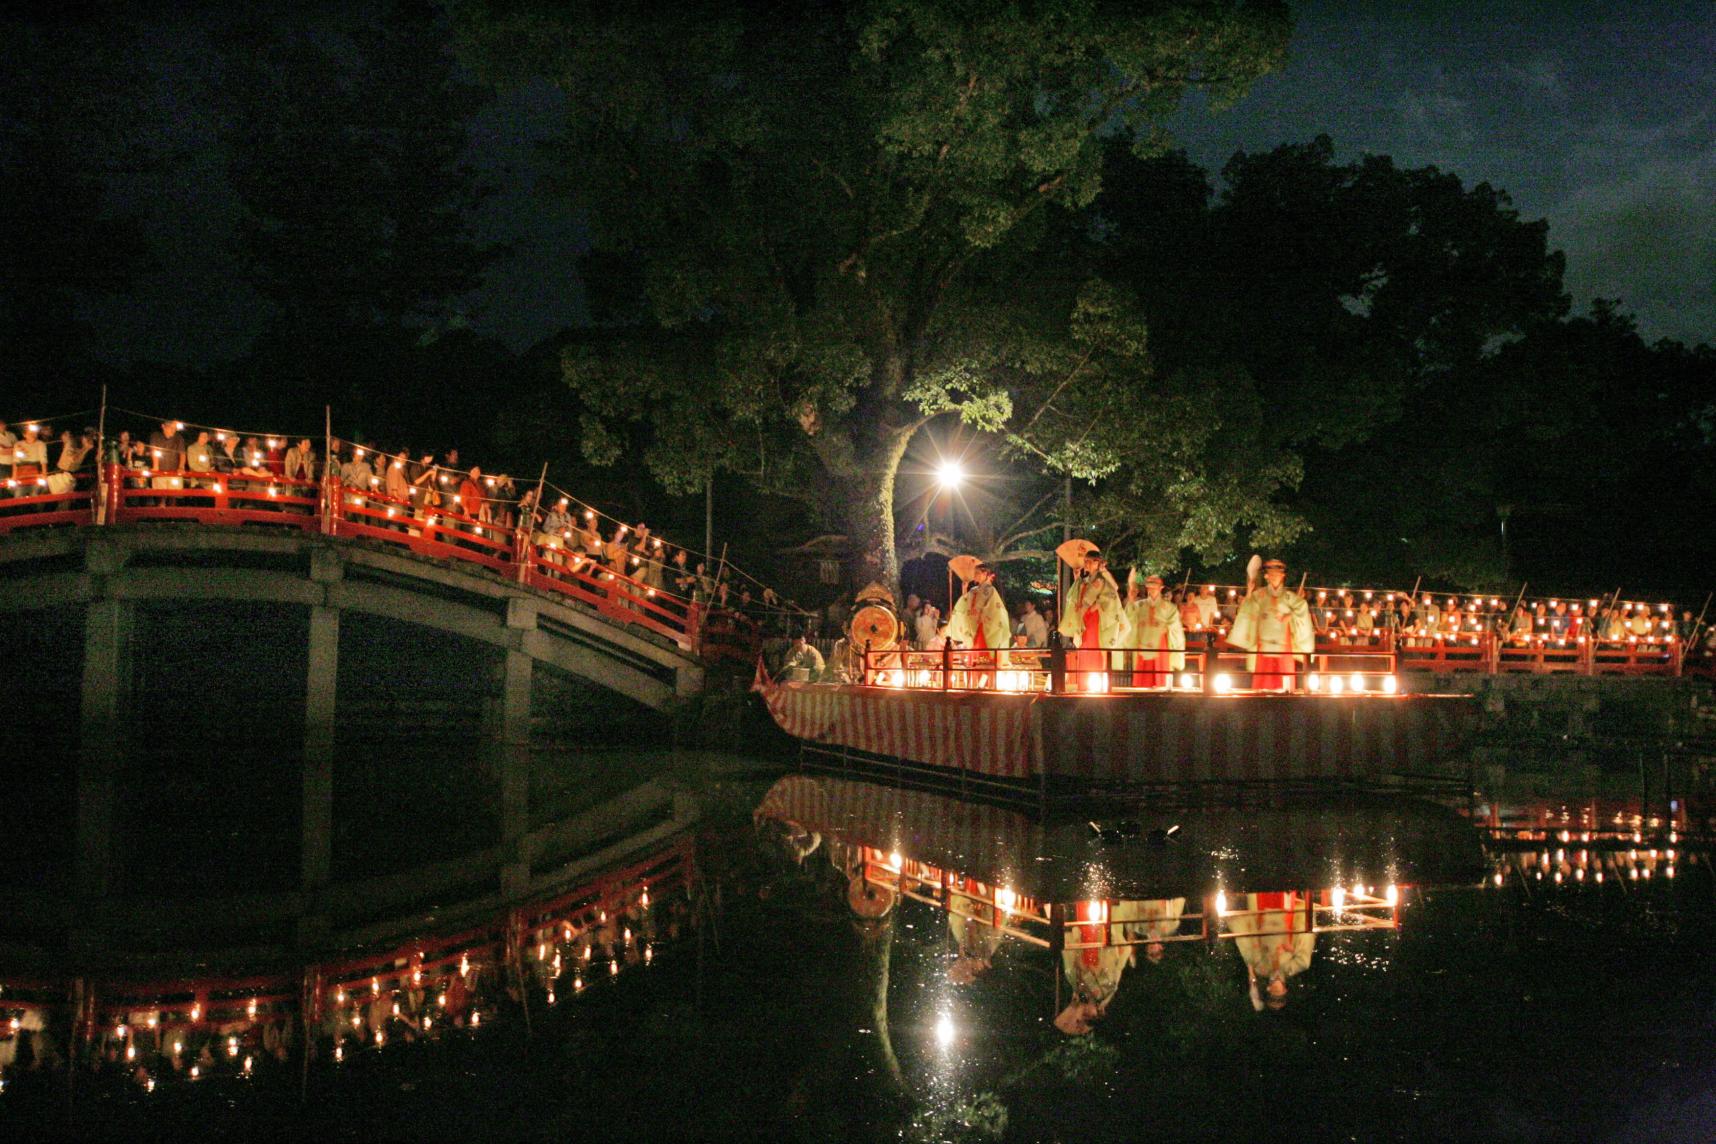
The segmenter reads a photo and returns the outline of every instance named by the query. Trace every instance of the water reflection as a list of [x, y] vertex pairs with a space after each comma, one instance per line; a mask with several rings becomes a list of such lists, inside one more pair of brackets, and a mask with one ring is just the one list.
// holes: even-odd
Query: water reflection
[[281, 1079], [297, 1082], [310, 1068], [340, 1068], [361, 1053], [379, 1053], [404, 1045], [468, 1038], [486, 1025], [527, 1022], [532, 1005], [550, 1006], [654, 961], [656, 950], [677, 941], [688, 923], [694, 848], [691, 836], [679, 836], [653, 854], [552, 898], [514, 907], [475, 926], [385, 944], [378, 950], [268, 974], [164, 979], [0, 976], [0, 1092], [21, 1082], [55, 1083], [69, 1071], [153, 1093], [164, 1084]]
[[[1041, 821], [1023, 812], [849, 779], [792, 775], [777, 782], [759, 802], [754, 820], [770, 846], [835, 891], [861, 937], [870, 1068], [911, 1095], [908, 1138], [999, 1137], [1021, 1101], [1038, 1104], [1071, 1083], [1104, 1108], [1141, 1107], [1121, 1092], [1184, 1069], [1180, 1056], [1216, 1073], [1280, 1054], [1352, 1061], [1374, 1042], [1398, 1060], [1415, 1033], [1444, 1039], [1468, 1017], [1431, 983], [1456, 972], [1465, 1005], [1529, 1005], [1542, 985], [1502, 985], [1501, 970], [1532, 980], [1520, 958], [1521, 931], [1562, 924], [1554, 914], [1539, 917], [1543, 888], [1666, 885], [1708, 851], [1703, 828], [1678, 804], [1652, 811], [1636, 805], [1494, 807], [1397, 799], [1226, 807], [1135, 805], [1087, 817]], [[1392, 1065], [1365, 1064], [1345, 1082], [1368, 1091]], [[1455, 1053], [1487, 1053], [1481, 1029], [1470, 1029]], [[1622, 902], [1662, 917], [1665, 903]]]
[[1318, 934], [1398, 928], [1403, 897], [1416, 885], [1476, 883], [1486, 867], [1471, 821], [1443, 806], [1414, 800], [1356, 801], [1337, 806], [1173, 807], [1134, 811], [1111, 827], [1090, 819], [1040, 822], [1018, 811], [852, 780], [791, 775], [774, 785], [756, 811], [795, 861], [802, 863], [822, 844], [846, 878], [846, 902], [858, 918], [881, 919], [904, 898], [945, 913], [950, 954], [945, 977], [955, 987], [969, 986], [992, 969], [1005, 940], [1046, 950], [1060, 961], [1064, 997], [1057, 997], [1055, 1026], [1069, 1035], [1086, 1035], [1105, 1017], [1126, 973], [1144, 960], [1159, 964], [1174, 943], [1231, 944], [1244, 968], [1254, 1008], [1278, 1008], [1286, 1001], [1288, 980], [1309, 968]]

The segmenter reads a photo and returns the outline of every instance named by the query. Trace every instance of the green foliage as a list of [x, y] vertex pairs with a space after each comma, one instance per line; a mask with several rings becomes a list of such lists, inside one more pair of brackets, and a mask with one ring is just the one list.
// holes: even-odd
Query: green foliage
[[1114, 1044], [1095, 1036], [1070, 1037], [1061, 1040], [1037, 1062], [1036, 1068], [1058, 1082], [1084, 1086], [1098, 1085], [1113, 1078], [1119, 1064], [1120, 1050]]
[[[612, 457], [615, 426], [647, 439], [646, 465], [672, 488], [719, 466], [800, 497], [851, 538], [860, 575], [894, 576], [894, 477], [911, 436], [933, 417], [1000, 434], [1048, 468], [1093, 478], [1117, 471], [1116, 438], [1072, 429], [1071, 417], [1137, 391], [1149, 372], [1137, 306], [1044, 248], [1047, 214], [1085, 209], [1102, 193], [1104, 140], [1118, 139], [1143, 152], [1160, 148], [1157, 126], [1194, 87], [1227, 98], [1280, 61], [1288, 25], [1274, 6], [1214, 3], [1150, 6], [1087, 3], [1006, 9], [955, 0], [855, 0], [839, 6], [622, 15], [584, 5], [470, 4], [457, 12], [464, 59], [497, 82], [546, 75], [567, 95], [569, 114], [561, 181], [588, 221], [600, 274], [590, 282], [593, 312], [621, 319], [594, 355], [568, 360], [567, 382], [599, 409], [587, 428], [592, 457]], [[1090, 359], [1052, 412], [1022, 426], [1080, 359]], [[673, 375], [657, 372], [661, 339], [685, 339], [703, 352], [673, 357]], [[744, 447], [723, 452], [684, 427], [701, 419]], [[1018, 291], [1021, 271], [1046, 254], [1040, 289]]]
[[985, 1090], [964, 1096], [947, 1106], [935, 1105], [921, 1108], [900, 1131], [904, 1140], [957, 1144], [1004, 1139], [1008, 1125], [1008, 1110], [997, 1094]]

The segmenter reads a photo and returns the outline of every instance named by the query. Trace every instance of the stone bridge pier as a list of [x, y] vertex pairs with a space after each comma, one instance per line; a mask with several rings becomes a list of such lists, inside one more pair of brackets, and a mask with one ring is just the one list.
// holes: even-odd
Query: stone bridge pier
[[3, 764], [19, 822], [9, 876], [0, 876], [0, 914], [25, 920], [0, 930], [0, 947], [56, 948], [90, 963], [162, 953], [189, 941], [254, 951], [305, 951], [358, 939], [402, 912], [439, 917], [451, 901], [479, 910], [519, 899], [612, 850], [683, 827], [692, 808], [638, 764], [639, 749], [666, 742], [669, 708], [702, 687], [702, 667], [685, 649], [564, 600], [481, 572], [359, 540], [189, 525], [69, 529], [8, 539], [0, 548], [0, 637], [14, 682]]

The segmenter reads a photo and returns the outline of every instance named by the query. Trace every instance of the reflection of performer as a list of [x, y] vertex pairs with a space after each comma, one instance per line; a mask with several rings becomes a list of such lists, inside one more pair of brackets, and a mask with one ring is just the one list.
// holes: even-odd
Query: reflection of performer
[[[1076, 907], [1076, 926], [1069, 930], [1069, 938], [1084, 948], [1066, 948], [1062, 954], [1064, 972], [1073, 992], [1070, 1002], [1053, 1021], [1057, 1029], [1072, 1036], [1087, 1035], [1104, 1016], [1126, 969], [1136, 965], [1136, 947], [1131, 944], [1115, 944], [1146, 934], [1159, 925], [1169, 928], [1156, 930], [1156, 939], [1176, 930], [1185, 899], [1166, 901], [1079, 902]], [[1171, 910], [1173, 919], [1171, 925], [1166, 918]], [[1151, 953], [1152, 960], [1159, 960], [1160, 955]]]
[[1091, 548], [1083, 557], [1083, 567], [1068, 594], [1066, 609], [1057, 628], [1062, 635], [1075, 640], [1080, 652], [1068, 657], [1069, 670], [1081, 672], [1104, 672], [1108, 670], [1107, 657], [1089, 650], [1121, 646], [1129, 634], [1130, 624], [1123, 609], [1117, 584], [1106, 568], [1100, 551]]
[[[952, 908], [947, 913], [950, 936], [956, 951], [954, 960], [948, 969], [949, 982], [956, 985], [967, 985], [992, 967], [994, 955], [1005, 934], [995, 925], [994, 908], [966, 899], [976, 916], [969, 917]], [[985, 887], [970, 879], [962, 879], [961, 891], [978, 898], [984, 896]]]
[[1253, 676], [1252, 687], [1258, 690], [1290, 690], [1298, 671], [1297, 663], [1314, 650], [1314, 634], [1307, 604], [1298, 593], [1285, 588], [1286, 565], [1278, 559], [1264, 562], [1265, 584], [1250, 592], [1240, 606], [1227, 641], [1229, 645], [1253, 653], [1248, 659], [1248, 667]]
[[[1286, 1002], [1286, 979], [1309, 968], [1316, 936], [1309, 931], [1308, 900], [1303, 895], [1290, 892], [1248, 893], [1246, 912], [1232, 915], [1227, 919], [1228, 928], [1236, 934], [1235, 946], [1247, 967], [1254, 1007], [1261, 1009], [1265, 1003], [1271, 1008], [1280, 1009]], [[1260, 982], [1267, 1000], [1258, 992]]]
[[1131, 643], [1142, 650], [1134, 655], [1133, 687], [1155, 688], [1172, 685], [1172, 673], [1183, 669], [1185, 648], [1184, 626], [1180, 609], [1162, 595], [1163, 581], [1160, 576], [1153, 575], [1145, 578], [1145, 596], [1132, 598], [1125, 608], [1132, 629]]
[[1178, 933], [1186, 899], [1180, 898], [1147, 900], [1139, 903], [1139, 921], [1126, 926], [1127, 937], [1135, 941], [1142, 939], [1145, 944], [1145, 954], [1151, 962], [1160, 962], [1165, 954], [1164, 940]]

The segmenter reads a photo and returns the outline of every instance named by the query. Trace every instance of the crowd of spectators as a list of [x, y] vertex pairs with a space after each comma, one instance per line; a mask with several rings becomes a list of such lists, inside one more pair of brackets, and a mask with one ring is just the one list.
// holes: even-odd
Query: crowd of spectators
[[161, 491], [134, 503], [202, 507], [270, 500], [274, 512], [315, 514], [324, 486], [338, 488], [343, 505], [366, 525], [408, 533], [479, 551], [509, 553], [524, 529], [545, 574], [590, 576], [633, 599], [666, 596], [743, 616], [762, 630], [784, 634], [803, 627], [811, 615], [733, 566], [655, 536], [648, 524], [619, 521], [545, 483], [521, 483], [505, 472], [489, 473], [465, 461], [456, 450], [381, 449], [371, 442], [331, 440], [331, 461], [321, 441], [227, 431], [169, 419], [143, 433], [120, 427], [102, 442], [96, 427], [62, 431], [54, 453], [49, 426], [35, 423], [13, 427], [0, 422], [0, 483], [13, 499], [96, 489], [98, 460], [117, 470], [116, 479], [125, 489]]
[[98, 435], [95, 427], [87, 426], [79, 430], [61, 429], [56, 439], [50, 426], [28, 423], [14, 427], [0, 421], [0, 482], [9, 498], [15, 499], [48, 494], [58, 495], [73, 491], [82, 482], [93, 483]]

